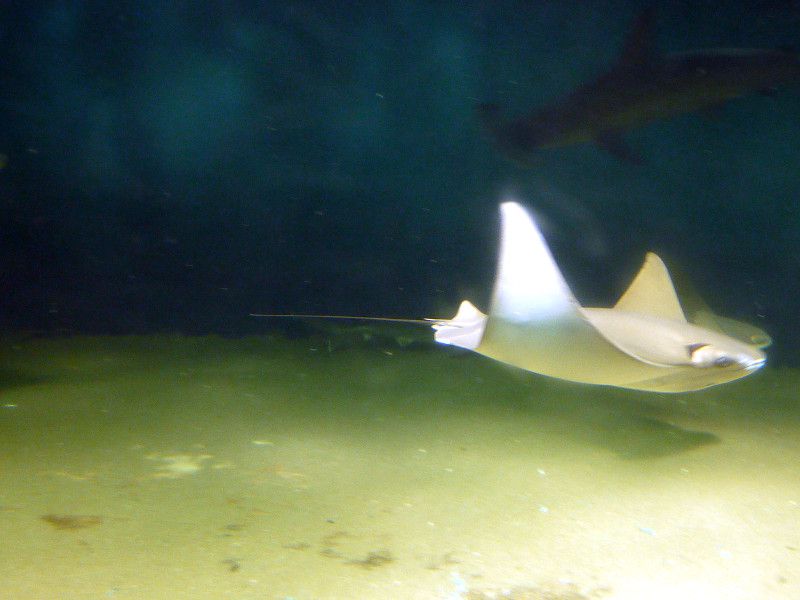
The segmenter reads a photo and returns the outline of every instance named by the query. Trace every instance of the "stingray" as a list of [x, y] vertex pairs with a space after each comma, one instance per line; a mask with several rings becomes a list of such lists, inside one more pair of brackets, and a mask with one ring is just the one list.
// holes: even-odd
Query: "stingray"
[[454, 318], [425, 320], [317, 315], [258, 315], [251, 316], [333, 318], [424, 323], [433, 328], [435, 342], [465, 349], [506, 364], [539, 374], [568, 381], [656, 392], [689, 392], [739, 379], [761, 368], [767, 359], [761, 349], [772, 341], [767, 334], [751, 325], [715, 315], [703, 305], [701, 319], [693, 323], [687, 320], [665, 264], [655, 253], [649, 252], [633, 282], [612, 308], [585, 308], [575, 298], [556, 263], [532, 215], [516, 202], [505, 202], [500, 205], [501, 231], [498, 265], [489, 312], [484, 314], [468, 300], [462, 301]]
[[570, 381], [657, 392], [688, 392], [735, 380], [754, 372], [765, 364], [765, 355], [760, 349], [770, 337], [753, 334], [758, 329], [731, 319], [706, 318], [702, 325], [686, 320], [665, 263], [654, 253], [648, 253], [639, 272], [617, 303], [612, 308], [588, 308], [579, 304], [562, 275], [532, 215], [514, 201], [501, 204], [501, 239], [497, 273], [489, 313], [485, 314], [465, 299], [453, 319], [431, 321], [437, 342], [467, 349], [501, 362], [544, 375]]

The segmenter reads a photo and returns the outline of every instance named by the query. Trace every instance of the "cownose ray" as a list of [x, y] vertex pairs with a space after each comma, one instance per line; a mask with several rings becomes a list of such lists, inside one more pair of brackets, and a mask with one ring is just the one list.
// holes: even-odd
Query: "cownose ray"
[[431, 320], [437, 342], [464, 348], [504, 363], [540, 374], [569, 381], [657, 392], [686, 392], [702, 389], [744, 377], [764, 366], [766, 358], [760, 348], [770, 337], [758, 329], [731, 319], [707, 318], [703, 326], [687, 321], [665, 265], [655, 253], [648, 253], [640, 270], [627, 290], [612, 308], [587, 308], [579, 304], [562, 275], [532, 215], [516, 202], [504, 202], [501, 206], [501, 238], [497, 272], [489, 313], [485, 314], [465, 299], [452, 319]]
[[489, 311], [486, 315], [467, 300], [462, 301], [453, 319], [412, 319], [290, 314], [254, 314], [250, 316], [365, 320], [427, 324], [433, 328], [435, 342], [459, 347], [525, 370], [563, 380], [655, 392], [689, 392], [739, 379], [759, 369], [767, 361], [761, 349], [769, 345], [771, 338], [763, 331], [751, 325], [715, 315], [701, 302], [694, 323], [687, 321], [665, 263], [650, 251], [632, 283], [612, 308], [588, 308], [579, 304], [562, 275], [533, 217], [518, 202], [501, 203], [501, 233], [497, 272]]

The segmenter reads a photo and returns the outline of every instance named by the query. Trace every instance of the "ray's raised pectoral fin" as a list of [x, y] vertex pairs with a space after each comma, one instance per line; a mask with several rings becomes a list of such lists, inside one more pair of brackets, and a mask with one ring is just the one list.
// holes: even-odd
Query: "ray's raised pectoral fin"
[[578, 315], [578, 304], [562, 275], [542, 235], [527, 212], [518, 203], [506, 202], [501, 205], [501, 238], [498, 265], [489, 316], [513, 322], [542, 322], [566, 316]]
[[632, 282], [620, 298], [614, 307], [616, 309], [682, 321], [686, 320], [667, 268], [659, 256], [652, 252], [648, 252], [642, 266]]
[[613, 344], [593, 326], [570, 290], [533, 218], [519, 204], [508, 202], [501, 205], [501, 237], [498, 267], [491, 305], [483, 336], [475, 352], [505, 363], [548, 376], [590, 383], [619, 383], [632, 377], [629, 366], [637, 362]]
[[639, 165], [643, 164], [642, 157], [626, 143], [619, 132], [610, 130], [598, 133], [594, 139], [595, 143], [601, 148], [613, 156], [625, 162], [632, 164]]

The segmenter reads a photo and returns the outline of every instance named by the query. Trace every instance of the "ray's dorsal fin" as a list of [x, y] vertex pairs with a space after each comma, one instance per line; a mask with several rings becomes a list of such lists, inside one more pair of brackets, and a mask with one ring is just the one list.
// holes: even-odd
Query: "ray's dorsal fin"
[[633, 70], [646, 69], [656, 62], [657, 52], [654, 46], [654, 12], [652, 8], [647, 8], [638, 15], [631, 30], [625, 40], [617, 67], [624, 70]]
[[578, 304], [554, 260], [544, 239], [528, 213], [516, 202], [504, 202], [501, 207], [502, 232], [497, 272], [490, 313], [490, 317], [498, 317], [507, 321], [528, 323], [546, 321], [579, 312]]
[[685, 322], [686, 320], [668, 271], [663, 261], [654, 252], [648, 252], [642, 266], [633, 281], [613, 308], [630, 312], [650, 315]]

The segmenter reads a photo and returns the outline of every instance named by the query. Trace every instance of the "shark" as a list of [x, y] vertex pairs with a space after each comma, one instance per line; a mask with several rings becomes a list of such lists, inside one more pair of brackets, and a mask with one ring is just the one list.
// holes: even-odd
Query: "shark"
[[455, 316], [451, 319], [431, 320], [436, 342], [466, 349], [497, 361], [549, 377], [580, 383], [611, 386], [642, 391], [672, 393], [696, 391], [742, 378], [760, 369], [767, 362], [763, 349], [772, 339], [758, 328], [727, 318], [720, 318], [704, 309], [702, 323], [693, 323], [687, 320], [665, 264], [657, 254], [649, 252], [632, 282], [612, 308], [584, 307], [578, 302], [564, 278], [533, 216], [514, 200], [500, 204], [501, 230], [498, 264], [489, 312], [484, 314], [468, 300], [462, 301]]
[[478, 108], [479, 118], [485, 131], [503, 153], [523, 167], [533, 164], [538, 150], [592, 142], [623, 161], [640, 164], [642, 158], [622, 139], [623, 132], [685, 113], [698, 112], [714, 117], [729, 100], [756, 93], [771, 94], [782, 85], [800, 82], [800, 56], [789, 49], [764, 49], [720, 48], [663, 54], [654, 47], [654, 12], [650, 8], [639, 15], [623, 46], [620, 57], [610, 70], [554, 102], [519, 118], [505, 119], [499, 106], [493, 103], [482, 103]]
[[584, 307], [577, 301], [560, 270], [533, 215], [519, 203], [511, 199], [500, 204], [500, 244], [494, 286], [487, 314], [465, 299], [451, 319], [406, 319], [375, 317], [250, 313], [257, 317], [277, 317], [342, 319], [423, 324], [432, 329], [436, 343], [464, 349], [514, 367], [549, 377], [578, 383], [610, 386], [642, 391], [673, 393], [695, 391], [739, 379], [759, 370], [767, 362], [763, 349], [771, 343], [771, 337], [757, 327], [715, 314], [703, 302], [692, 302], [697, 323], [687, 319], [665, 263], [656, 253], [648, 252], [637, 275], [612, 308]]

